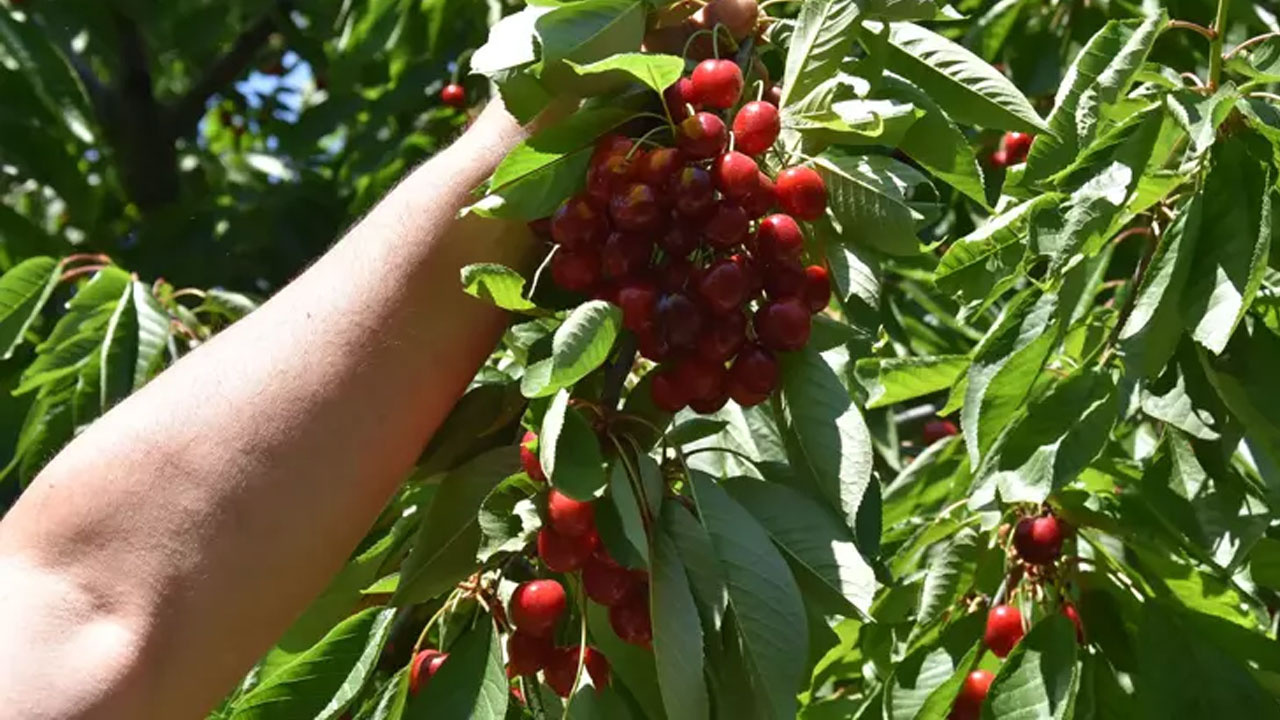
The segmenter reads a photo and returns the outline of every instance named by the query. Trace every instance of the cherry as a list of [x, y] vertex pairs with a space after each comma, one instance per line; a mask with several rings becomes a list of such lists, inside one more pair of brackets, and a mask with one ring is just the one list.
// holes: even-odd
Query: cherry
[[651, 377], [650, 392], [651, 398], [655, 406], [664, 411], [671, 413], [676, 413], [688, 405], [688, 396], [683, 386], [678, 379], [674, 370], [670, 368], [663, 368], [653, 373]]
[[692, 105], [696, 107], [698, 104], [694, 95], [694, 88], [693, 81], [688, 77], [681, 77], [678, 81], [664, 90], [663, 96], [673, 122], [678, 123], [689, 117], [688, 106]]
[[804, 249], [804, 235], [799, 225], [793, 217], [785, 214], [773, 214], [761, 220], [756, 234], [756, 250], [768, 259], [793, 258], [798, 260]]
[[640, 162], [636, 164], [635, 175], [638, 180], [658, 189], [668, 188], [679, 171], [684, 165], [684, 159], [682, 154], [677, 148], [656, 148], [644, 155]]
[[831, 280], [827, 268], [817, 265], [812, 265], [805, 268], [805, 279], [802, 294], [811, 312], [815, 314], [819, 313], [826, 309], [830, 303], [832, 292]]
[[520, 456], [522, 467], [532, 480], [538, 482], [546, 482], [546, 476], [541, 466], [538, 454], [538, 435], [532, 431], [527, 431], [522, 438], [520, 445]]
[[746, 342], [746, 331], [747, 321], [740, 309], [714, 319], [709, 330], [702, 335], [697, 346], [698, 357], [709, 362], [722, 364], [734, 357]]
[[744, 105], [735, 116], [732, 127], [735, 138], [735, 148], [748, 155], [756, 156], [765, 152], [776, 142], [781, 130], [781, 122], [777, 106], [766, 101], [753, 101]]
[[1085, 642], [1085, 637], [1084, 630], [1081, 618], [1077, 609], [1072, 603], [1064, 602], [1060, 609], [1061, 613], [1070, 620], [1075, 628], [1077, 643], [1083, 645]]
[[667, 292], [681, 292], [693, 286], [700, 279], [701, 274], [696, 265], [682, 256], [673, 256], [667, 258], [657, 269], [658, 284]]
[[723, 389], [719, 394], [710, 398], [692, 401], [690, 404], [691, 409], [698, 413], [706, 415], [714, 414], [718, 412], [727, 404], [729, 397], [727, 389]]
[[579, 251], [562, 250], [556, 253], [552, 261], [552, 276], [557, 285], [568, 291], [584, 293], [588, 292], [599, 282], [601, 270], [599, 253], [595, 249], [589, 248]]
[[1007, 155], [1005, 165], [1015, 165], [1026, 161], [1035, 138], [1030, 133], [1016, 132], [1009, 132], [1004, 135], [1002, 146]]
[[971, 672], [966, 676], [947, 720], [978, 720], [981, 714], [981, 709], [994, 678], [991, 672], [984, 670], [976, 670]]
[[553, 529], [545, 527], [539, 531], [537, 541], [538, 554], [546, 566], [554, 572], [567, 573], [580, 569], [594, 549], [590, 534], [577, 537], [570, 537], [562, 535]]
[[606, 279], [618, 281], [641, 274], [649, 265], [653, 248], [652, 242], [646, 234], [614, 232], [610, 235], [600, 253], [602, 274]]
[[696, 66], [691, 76], [694, 97], [701, 103], [712, 108], [725, 109], [733, 107], [741, 97], [745, 81], [741, 70], [736, 63], [725, 59], [709, 59], [703, 61]]
[[659, 295], [657, 288], [650, 283], [638, 281], [622, 285], [618, 290], [616, 294], [617, 305], [623, 310], [623, 326], [635, 332], [640, 332], [652, 325]]
[[611, 607], [622, 602], [636, 589], [636, 579], [630, 571], [613, 563], [594, 557], [584, 567], [582, 573], [583, 588], [588, 597], [600, 605]]
[[602, 206], [607, 207], [613, 197], [618, 191], [626, 188], [638, 176], [638, 170], [633, 158], [621, 153], [615, 153], [604, 156], [588, 170], [587, 193], [593, 201]]
[[771, 299], [778, 300], [800, 297], [806, 287], [806, 276], [804, 267], [799, 260], [790, 257], [774, 260], [766, 269], [764, 280], [765, 289]]
[[609, 230], [607, 218], [586, 196], [579, 195], [566, 199], [551, 217], [550, 228], [553, 240], [571, 251], [597, 245], [607, 237]]
[[714, 28], [718, 24], [723, 25], [736, 40], [741, 40], [756, 30], [759, 14], [759, 3], [755, 0], [713, 0], [706, 4], [705, 26]]
[[785, 212], [801, 220], [810, 221], [818, 219], [824, 214], [827, 204], [827, 193], [824, 182], [819, 174], [810, 167], [793, 167], [782, 171], [777, 178], [776, 184], [779, 203]]
[[598, 139], [594, 148], [591, 162], [593, 166], [598, 165], [605, 158], [611, 155], [627, 155], [635, 146], [634, 140], [618, 134], [607, 134]]
[[607, 660], [599, 651], [592, 647], [587, 647], [584, 654], [579, 645], [557, 649], [544, 671], [545, 681], [561, 697], [567, 698], [574, 691], [574, 682], [578, 674], [579, 658], [582, 654], [584, 668], [597, 690], [609, 685], [610, 668]]
[[616, 228], [629, 232], [651, 231], [661, 224], [664, 214], [655, 191], [651, 186], [641, 183], [631, 183], [610, 198], [609, 209], [610, 216]]
[[678, 171], [670, 186], [676, 210], [681, 215], [694, 218], [702, 217], [715, 206], [715, 192], [712, 177], [706, 170], [696, 166], [687, 166]]
[[700, 112], [680, 122], [677, 133], [677, 144], [687, 155], [696, 160], [709, 159], [721, 154], [727, 143], [727, 129], [723, 121], [716, 115], [706, 112]]
[[777, 107], [781, 107], [782, 99], [782, 86], [778, 84], [774, 84], [769, 86], [768, 86], [764, 93], [763, 99]]
[[758, 294], [763, 288], [763, 279], [757, 262], [748, 255], [741, 253], [736, 253], [730, 256], [731, 261], [740, 266], [747, 280], [748, 291], [748, 295], [751, 296]]
[[510, 616], [513, 624], [523, 632], [539, 636], [548, 636], [565, 612], [567, 605], [566, 595], [563, 587], [558, 581], [550, 579], [539, 579], [521, 583], [512, 594], [510, 605]]
[[433, 649], [426, 649], [419, 652], [412, 660], [410, 672], [410, 693], [415, 694], [425, 687], [447, 659], [449, 654]]
[[509, 677], [531, 675], [547, 666], [554, 655], [555, 649], [550, 637], [537, 635], [517, 630], [510, 635], [507, 642], [508, 662], [507, 671]]
[[1048, 565], [1056, 561], [1061, 553], [1063, 534], [1060, 522], [1052, 514], [1038, 517], [1023, 517], [1017, 524], [1014, 531], [1014, 546], [1019, 556], [1024, 562], [1035, 565]]
[[609, 611], [609, 622], [616, 635], [625, 642], [648, 648], [652, 639], [652, 630], [647, 593], [635, 592], [625, 602], [612, 606]]
[[456, 108], [465, 108], [467, 104], [466, 90], [462, 85], [455, 83], [451, 83], [444, 86], [440, 93], [440, 99], [445, 105]]
[[999, 605], [992, 608], [988, 615], [984, 636], [984, 643], [994, 654], [1001, 658], [1006, 657], [1023, 636], [1024, 632], [1021, 613], [1017, 608], [1010, 605]]
[[673, 350], [689, 350], [695, 347], [699, 336], [704, 327], [703, 313], [698, 304], [682, 293], [672, 293], [658, 302], [658, 324], [664, 331], [667, 342]]
[[931, 445], [947, 437], [957, 435], [959, 431], [956, 425], [952, 421], [936, 418], [925, 423], [923, 430], [923, 441], [926, 446]]
[[756, 406], [761, 404], [769, 398], [769, 393], [760, 393], [750, 390], [737, 381], [731, 376], [726, 384], [729, 396], [737, 404], [745, 408]]
[[700, 242], [699, 236], [690, 230], [686, 224], [677, 222], [668, 228], [667, 232], [660, 236], [657, 241], [658, 246], [672, 258], [687, 258], [692, 252], [696, 250]]
[[587, 534], [595, 528], [594, 517], [594, 506], [592, 502], [579, 501], [553, 488], [548, 495], [548, 521], [553, 530], [564, 537], [573, 538], [578, 538]]
[[713, 176], [717, 189], [730, 199], [739, 200], [759, 190], [759, 177], [761, 173], [755, 161], [741, 152], [731, 151], [720, 156], [715, 162], [713, 169]]
[[637, 341], [638, 351], [640, 355], [654, 362], [664, 362], [671, 355], [670, 348], [665, 337], [656, 324], [652, 324], [635, 333]]
[[721, 201], [717, 206], [712, 214], [703, 227], [703, 234], [711, 246], [721, 249], [730, 249], [740, 244], [747, 239], [750, 221], [745, 211], [740, 206]]
[[727, 257], [714, 263], [703, 273], [698, 284], [698, 290], [705, 303], [714, 313], [724, 315], [739, 311], [747, 299], [749, 290], [748, 278], [740, 265]]
[[741, 349], [729, 370], [729, 382], [751, 393], [768, 395], [776, 388], [779, 377], [779, 367], [775, 356], [771, 351], [757, 344], [751, 344]]
[[708, 361], [698, 358], [689, 358], [679, 363], [675, 369], [676, 378], [691, 403], [714, 400], [724, 394], [726, 371], [722, 364]]
[[995, 167], [1002, 168], [1010, 165], [1008, 153], [1003, 149], [998, 149], [990, 155], [990, 163]]
[[770, 212], [777, 204], [775, 183], [761, 171], [757, 179], [757, 188], [751, 193], [741, 199], [740, 203], [750, 218], [759, 218]]
[[811, 315], [806, 305], [798, 299], [791, 298], [784, 300], [768, 302], [758, 310], [755, 316], [755, 328], [757, 336], [765, 347], [777, 351], [794, 351], [802, 349], [808, 342], [811, 331]]

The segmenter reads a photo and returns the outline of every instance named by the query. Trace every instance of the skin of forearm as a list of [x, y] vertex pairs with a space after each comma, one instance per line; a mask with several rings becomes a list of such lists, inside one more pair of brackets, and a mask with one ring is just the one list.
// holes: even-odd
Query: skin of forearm
[[460, 291], [459, 268], [483, 260], [525, 269], [533, 258], [535, 245], [525, 226], [455, 214], [472, 199], [470, 192], [524, 134], [500, 107], [490, 107], [460, 141], [411, 174], [322, 259], [255, 312], [185, 358], [99, 420], [54, 459], [0, 524], [0, 636], [47, 647], [39, 661], [0, 647], [0, 665], [25, 663], [27, 677], [0, 689], [0, 707], [30, 706], [26, 717], [201, 717], [280, 634], [343, 563], [494, 345], [507, 321], [502, 313]]

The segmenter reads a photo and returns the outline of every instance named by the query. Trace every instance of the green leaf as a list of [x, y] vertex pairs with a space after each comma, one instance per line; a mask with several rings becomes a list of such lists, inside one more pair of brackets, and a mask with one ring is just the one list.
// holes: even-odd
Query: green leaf
[[[961, 123], [982, 127], [1031, 132], [1048, 132], [1048, 128], [1028, 101], [1008, 79], [980, 58], [962, 46], [921, 26], [906, 22], [889, 24], [887, 68], [910, 81], [927, 94], [951, 117]], [[864, 22], [865, 29], [878, 34], [883, 26], [879, 23]]]
[[781, 395], [784, 421], [793, 437], [796, 451], [792, 463], [808, 474], [829, 503], [841, 513], [847, 526], [856, 531], [856, 515], [867, 487], [871, 480], [872, 450], [870, 434], [861, 414], [836, 373], [823, 357], [810, 347], [801, 351], [785, 355], [782, 360]]
[[[601, 537], [613, 553], [622, 552], [613, 556], [620, 562], [628, 567], [647, 568], [650, 563], [649, 539], [640, 505], [632, 488], [625, 465], [619, 461], [614, 464], [609, 476], [609, 495], [607, 500], [597, 505]], [[626, 548], [617, 548], [618, 543], [625, 544]], [[624, 562], [629, 555], [634, 562]]]
[[118, 302], [108, 325], [103, 341], [99, 360], [101, 368], [100, 411], [105, 412], [116, 402], [127, 396], [133, 390], [133, 382], [139, 361], [139, 320], [132, 287], [127, 287]]
[[603, 467], [603, 458], [597, 437], [590, 423], [577, 408], [571, 406], [569, 392], [561, 390], [553, 399], [544, 416], [542, 430], [539, 436], [539, 455], [541, 464], [552, 485], [571, 497], [583, 501], [592, 500], [597, 492], [603, 488], [607, 480]]
[[923, 111], [898, 142], [898, 147], [932, 174], [981, 205], [987, 206], [985, 179], [983, 171], [969, 139], [955, 122], [924, 92], [904, 80], [888, 75], [885, 79], [884, 92], [888, 97], [908, 102]]
[[1221, 430], [1227, 422], [1222, 404], [1211, 386], [1193, 351], [1185, 343], [1178, 351], [1175, 363], [1169, 365], [1159, 380], [1143, 388], [1140, 401], [1143, 412], [1192, 436], [1203, 440], [1214, 441], [1221, 438]]
[[587, 603], [586, 609], [588, 632], [592, 642], [609, 660], [612, 678], [621, 682], [640, 707], [645, 718], [665, 718], [653, 651], [622, 642], [612, 630], [609, 621], [608, 609], [594, 603]]
[[962, 354], [926, 357], [870, 358], [858, 360], [855, 369], [855, 377], [867, 392], [866, 409], [886, 407], [901, 402], [948, 389], [953, 386], [969, 367], [970, 359]]
[[481, 615], [474, 627], [449, 647], [449, 656], [421, 694], [411, 696], [404, 716], [406, 720], [431, 717], [454, 718], [471, 718], [475, 720], [500, 720], [505, 717], [510, 694], [508, 681], [505, 673], [502, 653], [492, 620], [487, 615]]
[[685, 63], [682, 58], [670, 55], [642, 53], [620, 53], [586, 65], [568, 63], [579, 76], [589, 76], [603, 74], [619, 74], [633, 78], [660, 93], [680, 79], [684, 72]]
[[[570, 387], [603, 364], [607, 357], [621, 328], [621, 308], [607, 301], [593, 300], [576, 307], [556, 332], [553, 339], [551, 383], [554, 388]], [[543, 397], [552, 392], [542, 392]]]
[[92, 117], [88, 97], [83, 85], [68, 59], [54, 44], [50, 33], [38, 26], [30, 16], [20, 23], [12, 13], [0, 14], [0, 44], [9, 60], [8, 67], [20, 70], [53, 117], [63, 122], [70, 133], [83, 143], [91, 143], [95, 140], [88, 118]]
[[1255, 80], [1269, 83], [1280, 82], [1280, 36], [1274, 36], [1265, 39], [1240, 52], [1229, 61], [1228, 66], [1231, 70], [1247, 76]]
[[954, 535], [941, 551], [935, 554], [929, 563], [922, 583], [916, 616], [917, 628], [924, 628], [940, 618], [955, 605], [962, 589], [965, 577], [972, 579], [978, 559], [980, 539], [974, 529], [966, 527]]
[[1280, 403], [1274, 402], [1274, 398], [1280, 397], [1280, 376], [1275, 370], [1280, 364], [1280, 339], [1259, 323], [1248, 331], [1237, 332], [1225, 352], [1217, 358], [1201, 351], [1200, 358], [1210, 382], [1232, 414], [1243, 424], [1248, 438], [1275, 463], [1280, 463]]
[[1203, 216], [1200, 232], [1212, 232], [1212, 237], [1196, 243], [1192, 266], [1197, 270], [1190, 278], [1183, 298], [1182, 307], [1192, 338], [1216, 355], [1223, 351], [1261, 286], [1271, 247], [1272, 217], [1271, 206], [1275, 177], [1271, 164], [1265, 163], [1267, 143], [1253, 133], [1234, 134], [1215, 145], [1211, 157], [1212, 167], [1203, 187]]
[[782, 550], [836, 596], [842, 598], [848, 610], [868, 616], [878, 583], [874, 571], [862, 556], [850, 531], [825, 507], [801, 493], [782, 485], [745, 478], [732, 478], [722, 481], [722, 487], [759, 522]]
[[1016, 25], [1021, 9], [1027, 0], [1000, 0], [993, 4], [980, 16], [975, 20], [966, 35], [966, 45], [972, 47], [977, 46], [981, 57], [993, 63]]
[[1051, 613], [1034, 625], [1006, 659], [992, 683], [982, 713], [983, 720], [1006, 718], [1061, 720], [1071, 717], [1080, 681], [1075, 632], [1070, 620], [1059, 613]]
[[907, 256], [919, 253], [917, 225], [925, 219], [911, 207], [905, 192], [918, 179], [899, 171], [906, 167], [891, 158], [880, 156], [857, 156], [828, 152], [815, 160], [816, 169], [823, 178], [829, 195], [829, 206], [844, 231], [842, 237], [859, 245], [868, 246], [889, 254]]
[[482, 535], [477, 520], [478, 510], [490, 491], [519, 468], [517, 448], [509, 446], [489, 451], [449, 473], [442, 481], [423, 519], [411, 550], [402, 567], [400, 583], [392, 603], [400, 606], [429, 600], [448, 590], [479, 567], [476, 558]]
[[727, 609], [728, 597], [725, 574], [720, 564], [706, 528], [695, 520], [691, 512], [675, 500], [668, 500], [664, 502], [660, 520], [663, 534], [671, 539], [687, 572], [689, 583], [705, 626], [713, 631], [719, 631]]
[[371, 608], [352, 616], [336, 626], [315, 645], [234, 703], [231, 716], [235, 720], [276, 720], [324, 718], [328, 720], [336, 717], [357, 695], [371, 675], [391, 627], [395, 612], [393, 608]]
[[536, 19], [535, 26], [542, 53], [542, 61], [549, 69], [560, 60], [583, 64], [599, 61], [620, 53], [639, 50], [643, 36], [645, 15], [642, 3], [637, 0], [582, 0], [571, 4], [561, 6]]
[[896, 664], [893, 670], [892, 683], [884, 695], [885, 720], [943, 720], [949, 713], [962, 684], [984, 648], [972, 641], [971, 629], [964, 622], [953, 625], [951, 629], [965, 631], [961, 633], [947, 633], [939, 644], [922, 647]]
[[0, 276], [0, 346], [3, 350], [3, 360], [11, 359], [15, 350], [51, 295], [60, 277], [58, 261], [48, 257], [36, 257], [24, 261]]
[[653, 630], [653, 647], [660, 688], [668, 718], [709, 718], [709, 700], [703, 676], [703, 637], [698, 613], [678, 548], [673, 540], [660, 531], [653, 537], [653, 559], [650, 575], [650, 602]]
[[859, 3], [854, 0], [811, 0], [802, 4], [790, 42], [782, 81], [783, 93], [780, 104], [784, 109], [807, 95], [818, 86], [835, 75], [851, 49], [855, 34], [852, 30], [859, 13]]
[[728, 425], [726, 421], [700, 416], [695, 416], [682, 421], [674, 426], [666, 434], [668, 443], [674, 446], [681, 446], [713, 436], [725, 430]]
[[538, 307], [524, 297], [525, 278], [514, 270], [500, 264], [482, 263], [465, 266], [461, 272], [461, 279], [465, 293], [487, 301], [502, 309], [519, 312], [534, 310]]
[[714, 482], [701, 473], [694, 473], [691, 480], [702, 521], [710, 536], [726, 578], [729, 604], [733, 611], [745, 666], [751, 680], [750, 689], [762, 717], [789, 720], [797, 715], [796, 693], [803, 675], [807, 656], [807, 636], [796, 629], [805, 627], [805, 611], [799, 590], [784, 559], [774, 547], [764, 529]]
[[533, 498], [539, 492], [541, 485], [522, 474], [509, 477], [491, 491], [480, 506], [477, 520], [480, 526], [482, 539], [477, 555], [479, 562], [485, 563], [496, 554], [503, 552], [518, 552], [530, 544], [543, 524]]
[[537, 58], [536, 31], [535, 27], [537, 20], [555, 8], [532, 5], [503, 18], [490, 28], [487, 42], [472, 54], [470, 64], [472, 72], [491, 76], [500, 71], [514, 68], [534, 62]]
[[170, 318], [153, 294], [149, 286], [139, 281], [133, 281], [133, 305], [137, 314], [138, 336], [137, 360], [132, 381], [133, 390], [140, 388], [161, 370], [172, 332]]
[[1043, 210], [1047, 212], [1061, 198], [1053, 195], [1043, 195], [1012, 207], [990, 219], [972, 232], [953, 243], [935, 269], [935, 281], [940, 289], [969, 299], [982, 298], [996, 283], [996, 278], [1002, 278], [1009, 274], [1024, 254], [1024, 244], [1033, 216]]

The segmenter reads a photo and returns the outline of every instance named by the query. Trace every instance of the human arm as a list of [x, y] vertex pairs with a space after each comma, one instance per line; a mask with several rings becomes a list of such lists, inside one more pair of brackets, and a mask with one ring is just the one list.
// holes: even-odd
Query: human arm
[[412, 173], [317, 263], [259, 309], [175, 365], [95, 423], [53, 459], [0, 524], [0, 690], [0, 706], [22, 718], [198, 717], [217, 701], [326, 583], [369, 526], [496, 342], [505, 325], [503, 313], [461, 292], [458, 270], [480, 260], [526, 268], [536, 251], [525, 226], [477, 218], [456, 219], [457, 211], [524, 131], [495, 103], [458, 142]]

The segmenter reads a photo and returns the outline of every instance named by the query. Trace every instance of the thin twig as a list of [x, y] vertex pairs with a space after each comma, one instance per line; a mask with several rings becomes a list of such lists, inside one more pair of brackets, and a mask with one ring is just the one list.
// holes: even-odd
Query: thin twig
[[1223, 61], [1226, 62], [1230, 60], [1242, 51], [1271, 38], [1280, 37], [1280, 32], [1271, 32], [1248, 39], [1226, 53], [1223, 57]]
[[1179, 20], [1171, 20], [1167, 26], [1167, 29], [1183, 29], [1190, 30], [1201, 35], [1212, 42], [1217, 39], [1214, 30], [1194, 22]]

